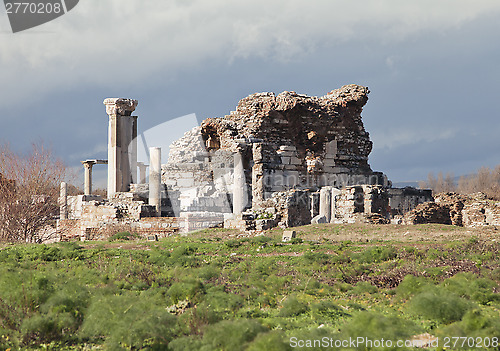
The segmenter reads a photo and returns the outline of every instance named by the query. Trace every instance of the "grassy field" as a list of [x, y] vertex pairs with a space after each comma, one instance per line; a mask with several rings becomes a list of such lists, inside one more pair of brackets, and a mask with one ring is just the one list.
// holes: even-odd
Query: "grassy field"
[[[107, 242], [63, 243], [47, 245], [3, 245], [0, 254], [0, 350], [34, 349], [55, 350], [249, 350], [403, 350], [405, 341], [421, 341], [432, 336], [438, 338], [430, 349], [500, 349], [500, 256], [500, 233], [494, 228], [469, 229], [437, 225], [402, 226], [380, 225], [313, 225], [295, 228], [298, 237], [290, 243], [281, 243], [282, 231], [278, 229], [253, 237], [229, 230], [207, 230], [151, 242], [121, 235]], [[361, 341], [355, 346], [340, 342]]]

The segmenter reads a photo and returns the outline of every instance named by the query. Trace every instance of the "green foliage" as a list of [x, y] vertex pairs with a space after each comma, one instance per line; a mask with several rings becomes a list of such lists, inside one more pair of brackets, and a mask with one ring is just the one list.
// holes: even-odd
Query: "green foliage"
[[229, 248], [237, 248], [237, 247], [241, 246], [242, 242], [236, 239], [229, 239], [231, 240], [227, 240], [223, 243]]
[[97, 342], [101, 340], [105, 341], [106, 349], [138, 349], [146, 347], [157, 347], [168, 344], [175, 334], [176, 318], [169, 313], [157, 303], [153, 303], [148, 299], [142, 299], [140, 295], [126, 294], [127, 295], [97, 296], [93, 298], [81, 330], [80, 336], [87, 340]]
[[[89, 301], [89, 294], [86, 288], [74, 282], [69, 282], [63, 286], [61, 290], [56, 290], [49, 286], [47, 279], [39, 279], [38, 284], [39, 290], [48, 289], [49, 294], [45, 302], [41, 304], [37, 312], [30, 316], [24, 319], [20, 327], [24, 341], [29, 343], [34, 342], [47, 342], [63, 340], [71, 340], [83, 321], [84, 313]], [[41, 298], [40, 302], [45, 299]]]
[[282, 307], [279, 313], [279, 316], [284, 317], [292, 317], [297, 316], [306, 312], [309, 310], [307, 304], [303, 303], [298, 300], [296, 296], [288, 296], [284, 302], [283, 301]]
[[394, 247], [390, 246], [380, 246], [378, 247], [368, 248], [358, 253], [353, 253], [351, 256], [352, 259], [360, 263], [367, 263], [382, 262], [390, 260], [397, 258], [397, 251]]
[[170, 297], [174, 304], [179, 301], [186, 300], [194, 300], [198, 298], [205, 293], [204, 289], [204, 285], [198, 280], [187, 280], [189, 281], [175, 283], [168, 289], [167, 293]]
[[271, 332], [258, 334], [254, 340], [245, 351], [260, 351], [264, 350], [269, 351], [289, 351], [293, 350], [286, 338], [283, 332], [277, 331], [273, 331]]
[[[361, 335], [375, 339], [417, 334], [426, 331], [434, 335], [494, 336], [499, 334], [497, 284], [500, 278], [499, 244], [439, 243], [432, 241], [430, 256], [424, 242], [416, 249], [393, 246], [373, 246], [345, 241], [340, 243], [317, 242], [313, 245], [280, 245], [273, 238], [263, 236], [226, 242], [206, 231], [203, 238], [178, 236], [147, 244], [147, 249], [119, 249], [108, 243], [60, 243], [48, 245], [10, 245], [0, 249], [0, 349], [49, 349], [72, 350], [81, 349], [216, 350], [290, 350], [290, 336], [317, 339], [324, 336], [335, 339]], [[448, 279], [450, 267], [459, 268], [465, 260], [482, 262], [481, 277], [468, 273], [459, 273]]]
[[374, 349], [379, 350], [402, 350], [396, 346], [396, 340], [406, 340], [420, 331], [416, 324], [410, 321], [404, 320], [395, 316], [385, 316], [381, 314], [372, 312], [359, 312], [341, 329], [341, 338], [343, 339], [363, 337], [372, 340], [394, 340], [392, 347], [370, 347], [370, 345], [364, 345], [363, 350], [370, 350]]
[[261, 235], [257, 236], [256, 236], [250, 239], [250, 244], [255, 245], [260, 245], [267, 244], [273, 241], [273, 239], [269, 237]]
[[297, 244], [300, 244], [304, 242], [302, 238], [294, 237], [296, 238], [292, 238], [289, 242], [291, 242], [289, 243], [293, 245]]
[[202, 348], [203, 344], [202, 340], [200, 338], [193, 336], [187, 336], [185, 337], [181, 337], [174, 340], [169, 343], [169, 349], [172, 351], [188, 351], [199, 350]]
[[484, 278], [480, 278], [471, 273], [459, 273], [443, 282], [442, 285], [445, 289], [451, 291], [457, 295], [477, 302], [484, 305], [494, 301], [500, 301], [500, 296], [494, 292], [494, 288], [498, 286], [494, 281]]
[[321, 264], [321, 265], [328, 264], [330, 257], [330, 255], [324, 253], [308, 251], [303, 256], [306, 261], [310, 263], [314, 263]]
[[407, 299], [411, 296], [430, 288], [432, 285], [426, 278], [422, 277], [418, 277], [411, 275], [406, 275], [401, 283], [397, 286], [396, 291], [397, 291], [397, 295], [405, 299]]
[[378, 291], [377, 287], [368, 282], [358, 282], [352, 290], [352, 293], [356, 295], [361, 295], [366, 293], [371, 294], [378, 292]]
[[269, 330], [256, 321], [244, 319], [229, 321], [222, 321], [216, 324], [207, 327], [203, 339], [203, 346], [201, 350], [215, 350], [234, 351], [245, 350], [250, 342], [260, 333], [268, 332]]
[[108, 241], [126, 240], [134, 240], [142, 238], [137, 233], [123, 232], [119, 232], [109, 237]]
[[312, 316], [318, 319], [323, 319], [326, 317], [327, 319], [334, 320], [346, 316], [350, 316], [344, 311], [345, 310], [332, 302], [327, 300], [323, 300], [318, 302], [311, 305]]
[[451, 335], [461, 337], [479, 337], [483, 339], [489, 337], [487, 338], [499, 337], [500, 333], [500, 320], [498, 319], [498, 315], [489, 315], [479, 309], [471, 309], [465, 314], [460, 322], [454, 323], [443, 328], [438, 331], [438, 335], [443, 336], [447, 336]]
[[172, 251], [169, 262], [174, 265], [188, 267], [198, 266], [200, 259], [195, 256], [196, 250], [194, 246], [187, 244], [181, 244]]
[[438, 321], [439, 322], [445, 324], [460, 320], [465, 313], [474, 306], [468, 301], [459, 297], [453, 293], [441, 288], [434, 288], [429, 290], [421, 292], [413, 297], [410, 301], [409, 305], [412, 312], [425, 318]]

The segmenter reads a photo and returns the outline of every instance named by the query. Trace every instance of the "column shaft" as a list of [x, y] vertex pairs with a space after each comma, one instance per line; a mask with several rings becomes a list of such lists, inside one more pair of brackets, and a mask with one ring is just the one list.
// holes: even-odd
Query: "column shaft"
[[157, 147], [149, 147], [150, 154], [149, 181], [149, 205], [156, 206], [157, 215], [161, 217], [161, 148]]

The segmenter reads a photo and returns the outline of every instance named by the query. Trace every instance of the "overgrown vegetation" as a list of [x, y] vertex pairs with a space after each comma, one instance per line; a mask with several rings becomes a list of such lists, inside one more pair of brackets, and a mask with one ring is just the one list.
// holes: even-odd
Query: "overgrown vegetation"
[[[500, 332], [498, 284], [500, 280], [500, 244], [475, 239], [469, 241], [417, 244], [393, 242], [385, 243], [341, 241], [321, 243], [297, 240], [286, 245], [278, 241], [279, 236], [224, 240], [210, 237], [172, 237], [156, 242], [141, 241], [133, 250], [116, 248], [131, 241], [130, 233], [123, 233], [113, 238], [120, 242], [64, 243], [48, 245], [9, 245], [0, 250], [0, 350], [31, 349], [77, 350], [94, 347], [109, 350], [292, 350], [290, 338], [305, 340], [326, 337], [336, 339], [363, 338], [394, 340], [409, 340], [415, 335], [426, 333], [441, 337], [448, 336], [499, 337]], [[346, 349], [317, 346], [298, 350]]]

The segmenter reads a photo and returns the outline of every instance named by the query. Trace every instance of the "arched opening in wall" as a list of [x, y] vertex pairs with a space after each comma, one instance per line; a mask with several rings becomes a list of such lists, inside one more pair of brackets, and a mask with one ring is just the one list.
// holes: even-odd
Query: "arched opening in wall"
[[354, 197], [354, 213], [364, 213], [364, 192], [362, 187], [357, 187], [355, 188]]

